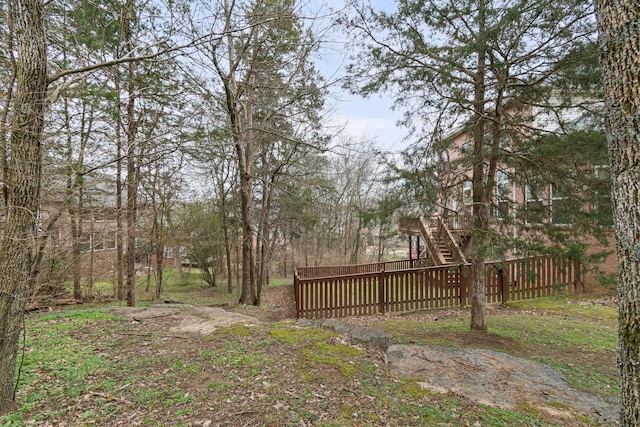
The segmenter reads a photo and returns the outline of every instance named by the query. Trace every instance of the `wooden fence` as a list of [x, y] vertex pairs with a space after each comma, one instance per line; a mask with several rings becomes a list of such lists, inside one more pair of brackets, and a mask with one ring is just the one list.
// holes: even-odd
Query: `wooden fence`
[[[328, 318], [414, 310], [418, 309], [463, 306], [469, 305], [470, 264], [421, 268], [392, 269], [403, 265], [398, 263], [378, 263], [354, 266], [310, 267], [295, 270], [294, 282], [297, 318]], [[487, 263], [486, 268], [486, 303], [504, 303], [510, 300], [528, 299], [574, 291], [581, 280], [580, 265], [577, 261], [548, 257], [534, 257], [495, 263]]]
[[302, 279], [326, 277], [358, 274], [369, 273], [376, 273], [380, 271], [392, 271], [410, 269], [414, 267], [417, 260], [402, 260], [400, 261], [395, 261], [353, 265], [324, 266], [308, 267], [300, 267], [296, 268], [296, 275]]

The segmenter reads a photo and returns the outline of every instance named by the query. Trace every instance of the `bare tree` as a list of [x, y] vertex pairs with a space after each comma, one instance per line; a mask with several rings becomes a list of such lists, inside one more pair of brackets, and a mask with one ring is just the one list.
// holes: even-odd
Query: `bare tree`
[[314, 84], [317, 77], [310, 65], [310, 55], [315, 47], [313, 36], [301, 26], [297, 2], [256, 0], [243, 2], [221, 1], [217, 10], [211, 10], [211, 23], [221, 25], [225, 36], [211, 41], [202, 64], [212, 69], [218, 80], [213, 86], [222, 85], [220, 104], [227, 117], [227, 125], [234, 148], [240, 198], [240, 210], [242, 233], [242, 283], [240, 301], [244, 304], [259, 304], [256, 288], [256, 239], [261, 239], [258, 235], [260, 219], [257, 214], [258, 163], [265, 145], [277, 143], [297, 143], [297, 137], [283, 134], [278, 128], [283, 122], [298, 120], [311, 109], [322, 107], [318, 100], [318, 87]]
[[[0, 338], [0, 413], [6, 413], [12, 408], [14, 396], [14, 382], [18, 342], [27, 295], [37, 277], [42, 259], [41, 240], [39, 234], [39, 208], [42, 178], [43, 142], [43, 130], [46, 106], [71, 85], [99, 69], [120, 64], [157, 58], [168, 51], [157, 46], [142, 50], [138, 56], [134, 50], [128, 51], [124, 55], [78, 67], [60, 70], [49, 75], [49, 59], [47, 53], [47, 38], [45, 32], [45, 6], [48, 2], [41, 0], [15, 0], [7, 3], [13, 45], [15, 52], [15, 92], [8, 110], [11, 116], [10, 138], [4, 153], [8, 159], [6, 167], [6, 217], [0, 241]], [[68, 76], [78, 76], [58, 85], [50, 92], [50, 86]]]

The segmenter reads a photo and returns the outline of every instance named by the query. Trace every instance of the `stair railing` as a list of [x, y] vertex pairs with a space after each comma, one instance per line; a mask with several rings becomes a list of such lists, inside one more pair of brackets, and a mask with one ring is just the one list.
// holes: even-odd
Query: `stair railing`
[[419, 223], [421, 231], [425, 240], [425, 244], [428, 248], [429, 252], [436, 263], [436, 265], [442, 265], [446, 264], [446, 262], [443, 255], [438, 248], [437, 240], [436, 240], [431, 232], [430, 228], [423, 217], [420, 217]]
[[437, 216], [438, 228], [438, 237], [441, 237], [445, 244], [447, 248], [453, 256], [455, 261], [461, 263], [466, 263], [466, 259], [455, 238], [442, 218], [443, 217]]

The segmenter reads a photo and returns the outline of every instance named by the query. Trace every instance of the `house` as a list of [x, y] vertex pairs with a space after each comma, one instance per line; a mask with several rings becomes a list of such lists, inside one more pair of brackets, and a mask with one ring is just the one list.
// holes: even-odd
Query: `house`
[[[98, 281], [117, 283], [119, 266], [117, 244], [125, 230], [118, 230], [117, 214], [114, 179], [110, 175], [95, 173], [83, 176], [82, 187], [70, 195], [66, 187], [66, 175], [52, 173], [44, 178], [48, 180], [42, 197], [41, 206], [38, 216], [38, 231], [40, 238], [46, 240], [46, 244], [36, 292], [54, 294], [64, 291], [68, 283], [74, 283], [74, 287], [82, 286], [84, 294], [89, 298], [94, 283]], [[146, 261], [146, 247], [141, 246], [137, 251], [136, 258]], [[145, 223], [142, 208], [139, 222]]]
[[[586, 284], [594, 284], [602, 273], [615, 273], [617, 267], [610, 197], [610, 174], [604, 134], [594, 115], [577, 108], [552, 113], [531, 108], [519, 111], [524, 123], [517, 131], [504, 132], [499, 141], [499, 159], [490, 179], [485, 177], [485, 185], [491, 180], [491, 195], [488, 204], [490, 220], [488, 258], [497, 261], [533, 255], [543, 246], [586, 259], [594, 259], [597, 272], [585, 275]], [[467, 243], [472, 232], [472, 168], [469, 160], [473, 142], [470, 127], [462, 127], [447, 136], [446, 150], [437, 157], [447, 161], [445, 172], [434, 176], [439, 193], [432, 206], [422, 210], [425, 214], [410, 216], [401, 220], [399, 230], [413, 236], [411, 253], [427, 265], [463, 264], [469, 260]], [[583, 245], [588, 249], [578, 256], [576, 251]]]

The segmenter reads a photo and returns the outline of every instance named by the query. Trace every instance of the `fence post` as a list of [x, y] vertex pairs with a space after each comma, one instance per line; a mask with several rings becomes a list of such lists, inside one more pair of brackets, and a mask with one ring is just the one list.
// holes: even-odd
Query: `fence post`
[[379, 313], [383, 314], [385, 311], [385, 301], [386, 297], [385, 293], [386, 285], [386, 278], [387, 276], [385, 270], [384, 265], [383, 265], [378, 277], [378, 307]]
[[574, 263], [574, 295], [578, 295], [582, 293], [583, 289], [582, 278], [582, 267], [580, 262], [577, 258], [573, 261]]
[[502, 268], [497, 269], [498, 275], [498, 281], [500, 286], [501, 292], [501, 304], [505, 305], [508, 301], [508, 284], [504, 277], [504, 269]]
[[465, 278], [466, 272], [466, 265], [464, 264], [460, 264], [459, 267], [459, 271], [460, 293], [460, 307], [464, 307], [466, 305], [467, 295], [467, 279]]
[[300, 287], [299, 280], [299, 279], [297, 271], [298, 270], [294, 271], [294, 290], [296, 309], [296, 318], [300, 319], [301, 303]]

